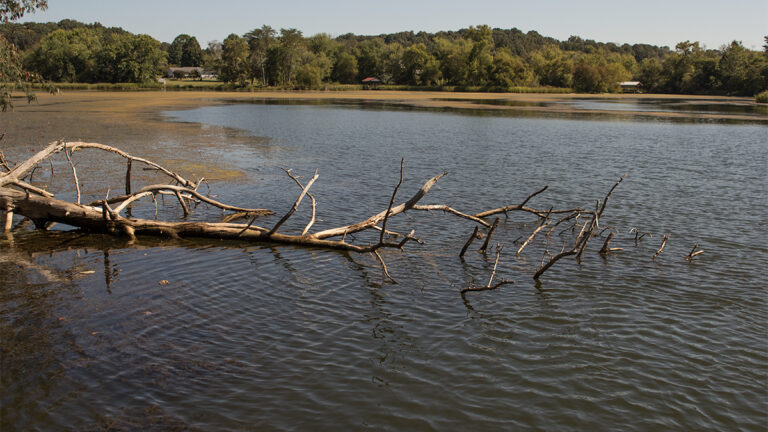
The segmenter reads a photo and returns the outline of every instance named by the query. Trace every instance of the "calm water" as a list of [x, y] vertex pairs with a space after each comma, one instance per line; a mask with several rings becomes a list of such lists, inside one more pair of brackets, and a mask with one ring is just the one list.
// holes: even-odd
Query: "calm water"
[[[629, 175], [613, 195], [601, 222], [618, 230], [612, 245], [626, 249], [603, 259], [596, 252], [602, 242], [595, 239], [580, 265], [568, 258], [551, 268], [537, 285], [532, 278], [545, 246], [537, 242], [515, 258], [515, 240], [536, 228], [536, 219], [516, 213], [503, 220], [494, 239], [505, 245], [497, 275], [517, 282], [494, 291], [458, 294], [471, 279], [485, 283], [494, 259], [470, 250], [463, 263], [457, 256], [473, 224], [442, 214], [419, 213], [392, 219], [387, 228], [406, 231], [413, 227], [426, 244], [383, 254], [397, 285], [384, 280], [377, 262], [369, 256], [278, 246], [208, 242], [143, 240], [133, 246], [111, 238], [84, 239], [72, 234], [15, 234], [13, 245], [0, 241], [0, 290], [2, 353], [1, 430], [408, 430], [765, 430], [768, 418], [768, 313], [765, 270], [768, 266], [768, 126], [481, 116], [455, 112], [431, 112], [375, 106], [235, 104], [168, 113], [169, 119], [241, 128], [265, 139], [254, 145], [234, 145], [225, 152], [209, 151], [207, 162], [235, 166], [246, 172], [248, 179], [228, 184], [212, 181], [212, 191], [222, 200], [286, 212], [299, 190], [279, 167], [309, 178], [317, 168], [321, 176], [311, 189], [318, 201], [318, 229], [356, 222], [385, 209], [397, 179], [400, 157], [406, 158], [405, 181], [399, 196], [404, 201], [431, 175], [449, 172], [421, 203], [444, 203], [470, 213], [518, 202], [547, 183], [551, 188], [529, 204], [542, 208], [594, 205], [623, 173]], [[299, 232], [308, 219], [309, 207], [302, 207], [284, 231]], [[692, 262], [682, 259], [696, 242], [706, 251]], [[635, 247], [630, 227], [653, 232]], [[664, 233], [672, 234], [663, 254], [651, 261]], [[192, 218], [216, 218], [220, 213], [200, 208]], [[170, 203], [160, 217], [179, 217], [181, 212]], [[152, 218], [151, 203], [133, 214]], [[558, 252], [566, 232], [549, 246]], [[277, 217], [258, 221], [268, 227]]]
[[[746, 118], [753, 118], [755, 122], [764, 122], [768, 120], [768, 107], [764, 104], [756, 104], [749, 100], [736, 101], [719, 99], [693, 99], [689, 100], [681, 99], [649, 98], [595, 98], [576, 98], [568, 100], [552, 102], [525, 102], [504, 99], [496, 100], [487, 100], [479, 99], [471, 101], [477, 104], [522, 107], [545, 107], [568, 106], [578, 110], [603, 111], [649, 112], [662, 113], [709, 114], [723, 115], [725, 114], [746, 116]], [[580, 116], [577, 112], [570, 116]]]

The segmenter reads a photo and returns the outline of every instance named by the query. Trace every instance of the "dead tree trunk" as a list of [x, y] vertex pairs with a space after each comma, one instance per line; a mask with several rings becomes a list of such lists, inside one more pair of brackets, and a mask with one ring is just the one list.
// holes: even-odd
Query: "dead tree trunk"
[[[240, 207], [217, 201], [197, 190], [205, 179], [191, 180], [158, 164], [103, 144], [79, 142], [54, 142], [33, 156], [15, 166], [10, 166], [0, 151], [0, 227], [4, 233], [12, 229], [14, 213], [32, 221], [40, 229], [54, 222], [69, 225], [86, 232], [95, 232], [127, 237], [131, 242], [138, 236], [150, 236], [180, 238], [189, 237], [238, 240], [250, 242], [286, 244], [372, 254], [380, 261], [385, 275], [394, 282], [379, 252], [383, 248], [401, 249], [410, 241], [421, 243], [412, 230], [406, 234], [390, 231], [388, 223], [395, 216], [411, 211], [439, 211], [474, 222], [475, 230], [459, 254], [462, 258], [473, 239], [480, 238], [477, 226], [489, 227], [482, 250], [487, 248], [495, 231], [500, 227], [498, 218], [491, 224], [484, 219], [490, 216], [517, 211], [532, 214], [541, 219], [538, 226], [518, 250], [518, 256], [539, 232], [546, 230], [547, 248], [550, 235], [560, 223], [573, 220], [573, 232], [579, 225], [579, 219], [584, 220], [571, 248], [566, 249], [546, 260], [549, 255], [546, 250], [540, 267], [533, 277], [537, 279], [554, 264], [566, 256], [581, 257], [591, 237], [598, 236], [600, 220], [611, 194], [624, 178], [618, 181], [591, 212], [579, 208], [542, 210], [527, 206], [531, 199], [547, 190], [547, 186], [529, 195], [521, 203], [476, 213], [465, 213], [444, 204], [423, 205], [419, 203], [446, 173], [439, 174], [427, 180], [411, 198], [397, 205], [397, 193], [403, 181], [404, 160], [401, 164], [399, 178], [386, 209], [361, 221], [314, 232], [309, 232], [316, 219], [316, 198], [309, 191], [319, 177], [317, 172], [304, 184], [287, 169], [287, 174], [301, 190], [291, 208], [271, 228], [256, 225], [257, 217], [274, 213], [266, 209]], [[125, 195], [80, 204], [80, 183], [72, 156], [83, 149], [112, 153], [126, 159]], [[151, 197], [157, 207], [156, 195], [168, 195], [174, 197], [187, 215], [193, 210], [187, 202], [203, 203], [232, 213], [221, 222], [162, 221], [123, 216], [142, 199]], [[64, 201], [55, 197], [53, 193], [35, 186], [27, 179], [38, 165], [62, 152], [71, 168], [73, 181], [77, 190], [77, 202]], [[312, 204], [311, 220], [299, 234], [289, 234], [279, 231], [299, 207], [305, 197], [309, 197]], [[170, 184], [153, 184], [138, 188], [132, 180], [132, 171], [138, 163], [171, 179]], [[369, 230], [379, 231], [378, 242], [360, 245], [348, 239], [348, 235]], [[498, 245], [494, 270], [488, 283], [479, 289], [493, 289], [510, 281], [492, 285], [501, 249]], [[600, 250], [604, 254], [618, 248], [609, 248], [612, 232]], [[701, 254], [694, 247], [687, 260]], [[230, 222], [238, 218], [246, 218], [247, 223]], [[559, 214], [559, 220], [551, 219]]]
[[[400, 204], [395, 204], [396, 193], [402, 181], [402, 175], [388, 208], [360, 222], [308, 233], [314, 219], [315, 199], [308, 191], [318, 177], [317, 173], [305, 186], [287, 170], [286, 172], [301, 189], [301, 193], [290, 210], [271, 228], [255, 225], [257, 216], [271, 214], [270, 210], [245, 208], [222, 203], [196, 191], [204, 179], [190, 180], [156, 163], [127, 153], [113, 147], [96, 143], [74, 142], [54, 142], [33, 156], [0, 175], [0, 207], [4, 215], [2, 228], [5, 232], [10, 228], [13, 212], [32, 220], [39, 228], [50, 222], [66, 224], [87, 231], [126, 236], [132, 239], [139, 235], [212, 238], [289, 244], [359, 252], [373, 252], [381, 248], [401, 248], [409, 241], [417, 240], [412, 233], [402, 234], [386, 230], [387, 219], [410, 210], [428, 211], [439, 210], [487, 226], [491, 225], [481, 218], [501, 211], [524, 210], [538, 215], [543, 212], [523, 206], [534, 194], [528, 197], [522, 204], [473, 215], [463, 213], [446, 205], [418, 205], [420, 201], [446, 173], [439, 174], [426, 181], [411, 198]], [[124, 157], [128, 162], [125, 179], [126, 194], [108, 199], [100, 200], [87, 205], [59, 200], [51, 193], [27, 183], [24, 179], [37, 165], [63, 151], [72, 168], [72, 154], [87, 149], [108, 152]], [[248, 223], [163, 221], [126, 217], [121, 214], [127, 207], [146, 197], [154, 197], [159, 194], [169, 194], [177, 198], [185, 213], [190, 213], [184, 200], [191, 199], [252, 218]], [[294, 213], [305, 196], [311, 197], [313, 204], [313, 218], [300, 235], [282, 234], [279, 229]], [[171, 179], [176, 184], [158, 184], [146, 186], [132, 193], [131, 166], [138, 163], [143, 164]], [[365, 245], [355, 244], [346, 241], [347, 235], [372, 229], [381, 231], [378, 243]], [[388, 239], [387, 235], [401, 238], [397, 243]], [[74, 180], [79, 187], [77, 172], [73, 169]]]

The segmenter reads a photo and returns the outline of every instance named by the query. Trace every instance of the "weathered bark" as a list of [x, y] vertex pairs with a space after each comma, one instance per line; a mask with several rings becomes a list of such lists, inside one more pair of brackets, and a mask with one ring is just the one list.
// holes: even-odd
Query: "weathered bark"
[[[30, 158], [0, 175], [0, 208], [4, 209], [3, 229], [10, 229], [13, 211], [30, 219], [39, 227], [54, 222], [70, 225], [85, 231], [127, 236], [134, 239], [136, 235], [213, 238], [289, 244], [359, 252], [374, 252], [381, 248], [402, 248], [408, 241], [417, 241], [412, 232], [404, 236], [387, 230], [386, 223], [389, 218], [417, 207], [417, 204], [445, 173], [432, 177], [406, 202], [394, 206], [397, 191], [402, 181], [402, 164], [399, 182], [393, 193], [388, 209], [360, 222], [314, 233], [307, 233], [315, 218], [315, 198], [311, 197], [313, 204], [313, 217], [300, 236], [277, 232], [295, 212], [314, 181], [318, 178], [317, 173], [305, 186], [287, 170], [288, 175], [303, 189], [290, 210], [270, 229], [254, 225], [257, 216], [273, 213], [265, 209], [249, 209], [221, 203], [196, 191], [203, 180], [192, 181], [154, 162], [134, 156], [115, 148], [97, 143], [71, 142], [54, 142]], [[23, 178], [40, 163], [63, 151], [72, 169], [78, 193], [79, 182], [71, 154], [83, 149], [94, 149], [119, 155], [128, 161], [125, 180], [126, 195], [108, 198], [86, 205], [58, 200], [50, 193], [24, 182]], [[159, 194], [172, 194], [178, 199], [186, 217], [190, 212], [185, 200], [194, 199], [252, 219], [247, 223], [163, 221], [124, 217], [122, 211], [140, 199]], [[150, 185], [131, 193], [131, 167], [134, 162], [142, 163], [172, 179], [177, 185], [163, 184]], [[374, 228], [381, 232], [378, 244], [358, 245], [346, 242], [346, 235]], [[487, 225], [482, 219], [456, 211], [444, 205], [418, 207], [420, 211], [438, 209]], [[403, 238], [397, 243], [384, 238], [389, 233]], [[342, 237], [341, 240], [330, 240], [334, 237]]]
[[[397, 194], [403, 181], [404, 161], [401, 161], [399, 178], [386, 209], [361, 221], [311, 233], [310, 229], [316, 219], [316, 198], [308, 191], [319, 177], [317, 171], [305, 185], [287, 169], [285, 173], [302, 189], [291, 208], [270, 229], [254, 224], [260, 215], [272, 214], [271, 210], [245, 208], [223, 203], [197, 191], [204, 179], [190, 180], [154, 162], [134, 156], [113, 147], [96, 143], [74, 142], [54, 142], [27, 160], [13, 167], [2, 158], [0, 165], [6, 171], [0, 173], [0, 227], [6, 233], [12, 226], [14, 213], [31, 220], [40, 229], [55, 223], [70, 225], [84, 231], [125, 237], [132, 241], [138, 236], [225, 239], [253, 242], [286, 244], [372, 254], [380, 261], [385, 277], [394, 282], [379, 251], [383, 248], [401, 249], [410, 241], [421, 243], [412, 229], [408, 234], [400, 234], [387, 229], [389, 219], [410, 210], [423, 211], [438, 210], [475, 223], [474, 231], [461, 250], [461, 258], [474, 238], [480, 238], [479, 226], [489, 227], [481, 252], [487, 248], [500, 220], [497, 216], [491, 225], [484, 218], [501, 213], [521, 211], [533, 214], [541, 219], [538, 226], [518, 250], [518, 256], [538, 233], [547, 229], [546, 238], [563, 222], [575, 219], [574, 230], [582, 216], [587, 218], [575, 239], [573, 247], [554, 256], [545, 263], [546, 251], [534, 279], [538, 279], [543, 273], [563, 257], [574, 255], [580, 257], [591, 237], [598, 235], [600, 218], [614, 189], [623, 181], [624, 177], [614, 184], [602, 201], [598, 201], [593, 212], [577, 208], [540, 210], [526, 205], [530, 200], [547, 190], [547, 186], [529, 195], [521, 203], [472, 214], [463, 212], [444, 204], [418, 204], [431, 189], [446, 173], [439, 174], [427, 180], [411, 198], [397, 205]], [[125, 195], [98, 200], [86, 205], [80, 203], [80, 184], [72, 154], [85, 149], [108, 152], [126, 158]], [[174, 196], [187, 217], [191, 212], [188, 202], [207, 204], [233, 213], [220, 222], [160, 221], [123, 216], [123, 211], [147, 196], [153, 199], [157, 216], [157, 194]], [[51, 192], [35, 187], [27, 178], [39, 164], [62, 151], [71, 168], [77, 193], [77, 203], [58, 200]], [[156, 184], [145, 186], [134, 192], [131, 175], [134, 163], [143, 164], [171, 179], [174, 184]], [[298, 209], [305, 196], [312, 200], [312, 218], [299, 235], [278, 232]], [[355, 244], [347, 240], [347, 235], [368, 230], [379, 230], [378, 242], [370, 244]], [[504, 280], [492, 286], [502, 247], [498, 244], [495, 265], [490, 279], [484, 287], [468, 287], [464, 292], [482, 289], [494, 289], [511, 281]], [[617, 249], [609, 248], [613, 232], [602, 247], [601, 253]], [[549, 218], [556, 214], [565, 215], [555, 222]], [[236, 219], [247, 219], [247, 223], [232, 223]], [[700, 254], [693, 249], [687, 259]]]
[[525, 204], [537, 195], [547, 190], [549, 186], [548, 185], [543, 188], [531, 194], [527, 197], [519, 204], [502, 207], [478, 213], [474, 215], [475, 217], [482, 218], [501, 213], [507, 214], [508, 212], [517, 211], [522, 211], [531, 213], [542, 218], [543, 218], [548, 214], [556, 214], [578, 212], [584, 211], [578, 208], [570, 209], [563, 209], [544, 211], [525, 206]]
[[407, 211], [413, 208], [429, 191], [437, 182], [437, 181], [448, 173], [443, 173], [429, 179], [417, 192], [417, 193], [406, 202], [397, 206], [392, 207], [389, 211], [386, 210], [374, 215], [363, 221], [353, 224], [329, 229], [315, 233], [311, 237], [319, 239], [325, 239], [333, 237], [344, 236], [369, 229], [377, 225], [383, 221], [385, 217], [391, 217]]

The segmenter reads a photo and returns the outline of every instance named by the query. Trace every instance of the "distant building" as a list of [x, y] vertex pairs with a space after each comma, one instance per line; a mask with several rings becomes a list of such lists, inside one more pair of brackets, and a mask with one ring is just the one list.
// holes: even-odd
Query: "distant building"
[[203, 71], [202, 67], [169, 67], [166, 72], [166, 77], [171, 78], [178, 76], [183, 77], [189, 77], [193, 75], [201, 76]]
[[169, 78], [179, 77], [182, 78], [189, 78], [191, 77], [201, 79], [217, 79], [217, 75], [213, 72], [207, 71], [200, 67], [169, 67], [166, 72], [166, 77]]
[[618, 83], [621, 89], [622, 93], [640, 93], [642, 88], [642, 84], [638, 81], [626, 81]]
[[362, 82], [365, 88], [374, 88], [378, 87], [379, 84], [381, 84], [381, 80], [377, 78], [373, 77], [368, 77], [362, 80]]

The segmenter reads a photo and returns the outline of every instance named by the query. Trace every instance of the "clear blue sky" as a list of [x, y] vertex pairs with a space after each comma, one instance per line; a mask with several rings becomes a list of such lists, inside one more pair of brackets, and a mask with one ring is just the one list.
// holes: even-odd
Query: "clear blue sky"
[[671, 47], [683, 40], [699, 41], [709, 48], [717, 48], [734, 40], [740, 40], [747, 48], [762, 49], [763, 36], [768, 35], [768, 0], [591, 0], [387, 0], [381, 1], [359, 0], [335, 0], [327, 1], [291, 0], [275, 1], [253, 0], [176, 0], [49, 0], [49, 10], [25, 16], [21, 21], [57, 21], [67, 18], [89, 23], [97, 21], [107, 26], [118, 26], [135, 33], [146, 33], [161, 41], [170, 42], [178, 34], [185, 33], [195, 36], [203, 47], [211, 40], [223, 40], [230, 33], [242, 34], [265, 23], [275, 28], [297, 28], [307, 36], [322, 32], [335, 36], [346, 33], [371, 35], [411, 30], [433, 32], [441, 30], [456, 30], [473, 25], [485, 24], [505, 29], [514, 27], [527, 32], [531, 30], [562, 40], [574, 35], [603, 42], [644, 43]]

